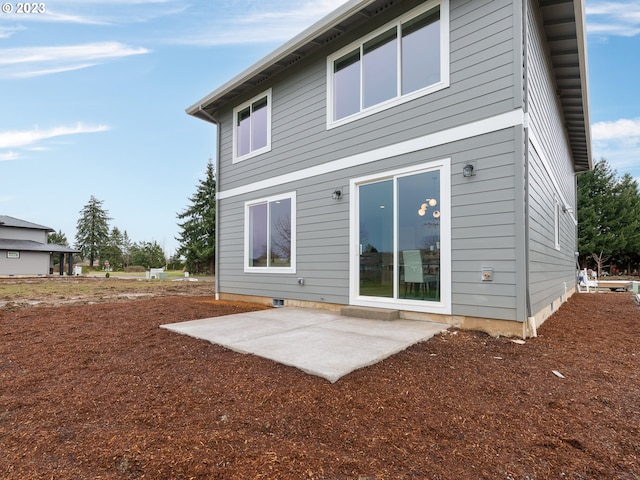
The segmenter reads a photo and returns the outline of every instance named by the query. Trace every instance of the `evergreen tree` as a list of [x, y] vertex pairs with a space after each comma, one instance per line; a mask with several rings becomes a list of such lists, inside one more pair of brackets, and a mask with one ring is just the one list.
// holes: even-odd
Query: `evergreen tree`
[[49, 233], [47, 239], [47, 243], [52, 244], [54, 244], [67, 247], [69, 246], [68, 241], [65, 234], [60, 230], [57, 232]]
[[123, 236], [117, 227], [113, 227], [108, 239], [107, 243], [101, 253], [102, 261], [108, 260], [112, 269], [117, 270], [121, 269], [123, 266], [123, 255], [122, 251], [123, 247]]
[[640, 256], [640, 195], [637, 182], [627, 172], [618, 183], [615, 190], [615, 207], [616, 211], [613, 223], [613, 229], [617, 233], [618, 239], [617, 246], [619, 250], [612, 252], [616, 259], [624, 265], [628, 273], [633, 272], [632, 262], [636, 262]]
[[214, 273], [215, 267], [215, 232], [216, 209], [215, 201], [216, 189], [216, 182], [214, 168], [211, 160], [208, 161], [205, 180], [200, 180], [195, 194], [188, 199], [192, 204], [182, 212], [177, 214], [177, 218], [184, 221], [178, 224], [181, 230], [180, 236], [175, 239], [180, 242], [178, 253], [186, 258], [186, 268], [190, 271], [199, 273], [204, 272]]
[[112, 219], [108, 217], [108, 212], [102, 207], [103, 201], [99, 201], [92, 195], [89, 201], [80, 212], [80, 217], [77, 222], [76, 243], [76, 247], [84, 258], [89, 258], [90, 266], [92, 268], [96, 259], [100, 259], [100, 253], [107, 244], [109, 236], [109, 231], [108, 222]]
[[131, 248], [131, 260], [133, 264], [143, 266], [146, 268], [157, 268], [164, 267], [166, 263], [164, 252], [160, 245], [156, 242], [146, 242], [135, 243]]
[[122, 237], [122, 246], [123, 263], [123, 267], [126, 267], [130, 265], [130, 259], [131, 253], [132, 243], [130, 239], [126, 230], [125, 230]]
[[610, 256], [613, 250], [614, 236], [611, 227], [611, 221], [614, 211], [612, 201], [613, 192], [615, 184], [615, 175], [605, 159], [601, 159], [594, 166], [593, 170], [580, 175], [578, 179], [578, 241], [580, 256], [580, 262], [584, 267], [592, 254], [602, 254]]
[[628, 270], [632, 270], [631, 263], [640, 260], [640, 195], [637, 182], [628, 174], [619, 179], [616, 172], [609, 165], [605, 158], [601, 158], [594, 166], [593, 170], [580, 175], [578, 179], [578, 241], [581, 267], [586, 267], [590, 259], [594, 259], [599, 268], [603, 265], [603, 258], [617, 263], [624, 262]]

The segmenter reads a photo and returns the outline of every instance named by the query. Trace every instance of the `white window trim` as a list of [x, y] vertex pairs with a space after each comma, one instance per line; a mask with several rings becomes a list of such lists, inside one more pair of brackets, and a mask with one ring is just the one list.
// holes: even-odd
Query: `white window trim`
[[[233, 128], [232, 163], [235, 163], [246, 160], [271, 151], [272, 117], [272, 89], [268, 89], [233, 109]], [[259, 149], [252, 151], [247, 154], [240, 156], [237, 155], [237, 117], [238, 113], [251, 105], [256, 101], [267, 96], [267, 145]]]
[[[245, 273], [268, 273], [289, 274], [296, 273], [296, 252], [297, 248], [296, 235], [296, 191], [284, 194], [261, 198], [245, 202], [244, 209], [244, 253], [243, 264]], [[270, 266], [264, 267], [255, 267], [249, 266], [248, 262], [250, 253], [250, 231], [249, 218], [250, 220], [249, 210], [251, 206], [264, 203], [268, 204], [283, 199], [290, 199], [291, 203], [291, 265], [288, 267], [274, 267]]]
[[[350, 180], [350, 293], [350, 305], [383, 308], [396, 308], [401, 306], [403, 310], [450, 315], [452, 310], [451, 241], [451, 158], [445, 158], [423, 164], [361, 177]], [[440, 183], [441, 271], [440, 302], [430, 302], [402, 299], [360, 296], [358, 283], [359, 275], [359, 186], [381, 180], [425, 172], [440, 170], [441, 178]], [[394, 252], [394, 265], [398, 265], [397, 252]], [[394, 238], [397, 238], [396, 226], [394, 224]]]
[[[450, 83], [450, 44], [449, 0], [431, 0], [425, 4], [412, 10], [404, 15], [385, 25], [336, 52], [327, 58], [327, 130], [337, 127], [368, 116], [449, 87]], [[440, 32], [440, 64], [441, 80], [437, 83], [405, 95], [401, 95], [370, 107], [363, 109], [359, 112], [338, 120], [334, 120], [333, 64], [336, 60], [384, 32], [422, 14], [440, 4], [440, 21], [441, 25]], [[401, 62], [401, 55], [398, 60]]]
[[556, 250], [560, 250], [561, 241], [560, 236], [560, 217], [561, 207], [560, 202], [557, 196], [554, 196], [554, 242]]

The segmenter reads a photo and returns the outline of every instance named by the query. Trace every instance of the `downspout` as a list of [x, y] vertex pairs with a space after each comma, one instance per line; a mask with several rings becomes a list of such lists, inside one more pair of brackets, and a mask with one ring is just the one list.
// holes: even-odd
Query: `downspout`
[[216, 127], [216, 155], [214, 176], [216, 185], [215, 211], [215, 236], [214, 267], [214, 296], [215, 300], [220, 300], [220, 296], [218, 283], [219, 275], [219, 237], [220, 233], [219, 228], [219, 215], [220, 211], [219, 200], [217, 195], [217, 191], [219, 186], [219, 170], [220, 148], [220, 128], [219, 121], [203, 109], [202, 104], [199, 107], [199, 112], [208, 118]]
[[528, 21], [529, 15], [528, 0], [522, 0], [523, 24], [523, 89], [524, 133], [524, 212], [525, 263], [525, 284], [526, 290], [525, 295], [527, 322], [526, 331], [529, 337], [537, 337], [537, 332], [536, 321], [532, 311], [532, 307], [530, 287], [530, 213], [529, 190], [529, 111], [528, 80]]

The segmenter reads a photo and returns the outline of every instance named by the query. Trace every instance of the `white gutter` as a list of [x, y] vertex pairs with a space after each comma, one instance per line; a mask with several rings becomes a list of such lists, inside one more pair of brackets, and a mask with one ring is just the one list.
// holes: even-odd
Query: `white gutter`
[[268, 67], [279, 62], [303, 46], [308, 44], [323, 33], [330, 30], [376, 0], [351, 0], [332, 12], [256, 63], [236, 76], [208, 95], [186, 109], [187, 114], [193, 115], [201, 111], [202, 107], [220, 98], [252, 78]]

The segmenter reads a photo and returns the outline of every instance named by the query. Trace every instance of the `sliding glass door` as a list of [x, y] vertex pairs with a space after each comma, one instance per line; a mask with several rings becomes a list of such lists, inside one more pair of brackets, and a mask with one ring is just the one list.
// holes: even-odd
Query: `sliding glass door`
[[359, 266], [358, 273], [358, 296], [420, 302], [441, 302], [441, 187], [441, 173], [439, 169], [414, 173], [402, 174], [357, 184], [358, 245]]

